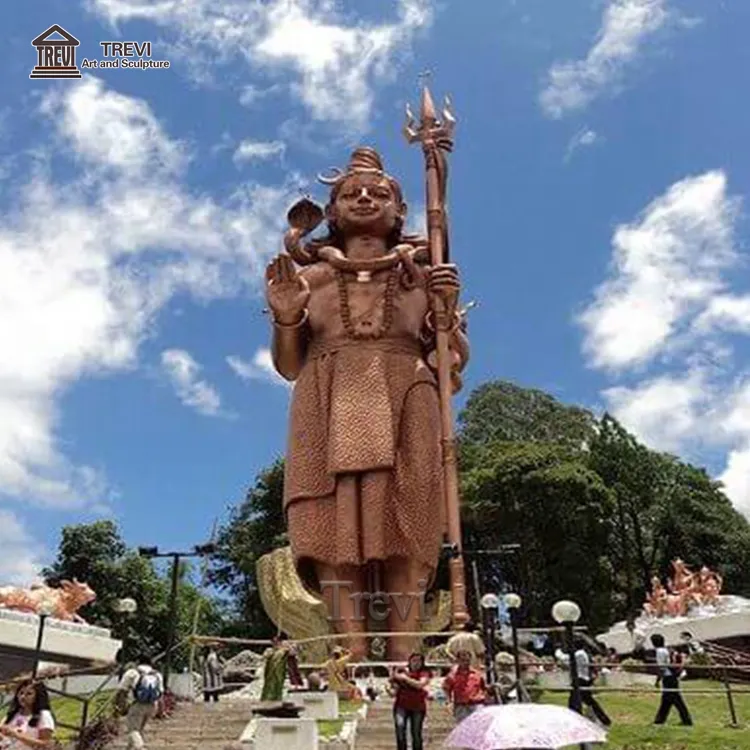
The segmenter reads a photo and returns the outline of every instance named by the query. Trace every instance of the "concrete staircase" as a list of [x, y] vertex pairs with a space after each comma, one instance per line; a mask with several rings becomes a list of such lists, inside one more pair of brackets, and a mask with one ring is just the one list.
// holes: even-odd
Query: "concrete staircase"
[[[143, 734], [146, 746], [149, 750], [222, 750], [238, 740], [246, 725], [251, 719], [250, 701], [223, 701], [211, 704], [182, 702], [177, 704], [172, 716], [168, 719], [150, 720]], [[127, 747], [127, 735], [123, 721], [119, 735], [114, 742], [107, 746], [107, 750], [120, 750]]]
[[[367, 719], [359, 724], [356, 742], [356, 750], [395, 750], [395, 735], [391, 702], [377, 702], [369, 706]], [[435, 750], [442, 749], [444, 741], [454, 726], [454, 722], [450, 708], [431, 702], [428, 707], [428, 712], [423, 732], [425, 750]]]
[[[236, 744], [251, 716], [250, 701], [225, 699], [218, 704], [190, 703], [178, 703], [172, 716], [168, 719], [150, 721], [144, 733], [147, 750], [223, 750]], [[387, 701], [369, 704], [367, 719], [359, 722], [355, 750], [395, 750], [395, 736], [391, 702]], [[425, 750], [438, 750], [453, 727], [453, 720], [449, 707], [430, 703], [424, 730]], [[119, 736], [107, 746], [107, 750], [125, 750], [127, 742], [124, 721]]]

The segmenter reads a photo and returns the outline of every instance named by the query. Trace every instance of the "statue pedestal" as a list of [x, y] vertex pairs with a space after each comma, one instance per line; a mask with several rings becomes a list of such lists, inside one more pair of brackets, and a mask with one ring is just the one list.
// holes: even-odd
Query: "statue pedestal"
[[334, 720], [339, 718], [339, 700], [338, 695], [334, 692], [324, 691], [322, 692], [290, 692], [288, 695], [288, 701], [303, 708], [305, 718], [309, 718], [319, 720]]
[[677, 646], [681, 641], [680, 634], [685, 631], [690, 632], [696, 641], [718, 641], [750, 635], [750, 600], [734, 596], [723, 596], [718, 607], [698, 609], [683, 617], [642, 617], [637, 619], [635, 632], [631, 634], [628, 630], [625, 622], [620, 622], [611, 627], [607, 632], [597, 636], [597, 640], [609, 648], [614, 648], [619, 654], [627, 654], [632, 652], [636, 646], [636, 639], [643, 639], [643, 646], [648, 650], [652, 649], [650, 636], [657, 633], [663, 635], [667, 646]]
[[316, 720], [310, 718], [290, 719], [280, 719], [261, 718], [253, 720], [247, 725], [240, 738], [240, 743], [256, 750], [319, 750], [319, 742], [318, 729]]
[[[84, 667], [99, 663], [106, 664], [114, 663], [122, 642], [111, 638], [110, 631], [102, 628], [48, 618], [45, 622], [40, 658], [43, 662], [74, 667]], [[33, 668], [40, 624], [38, 615], [0, 608], [0, 680], [5, 680]]]

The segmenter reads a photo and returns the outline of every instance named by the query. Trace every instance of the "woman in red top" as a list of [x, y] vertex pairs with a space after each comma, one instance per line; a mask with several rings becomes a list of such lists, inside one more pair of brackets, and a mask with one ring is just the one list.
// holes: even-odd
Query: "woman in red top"
[[394, 718], [396, 736], [397, 750], [407, 750], [407, 723], [410, 727], [412, 742], [412, 750], [423, 750], [423, 742], [422, 731], [427, 709], [427, 687], [432, 676], [426, 668], [424, 657], [420, 654], [416, 653], [410, 656], [408, 663], [408, 669], [399, 669], [391, 678], [391, 685], [395, 689]]

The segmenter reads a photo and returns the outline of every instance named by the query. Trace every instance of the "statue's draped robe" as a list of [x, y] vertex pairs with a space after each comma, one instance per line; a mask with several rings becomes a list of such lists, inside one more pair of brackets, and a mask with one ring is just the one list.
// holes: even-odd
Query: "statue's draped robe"
[[261, 701], [282, 701], [284, 692], [284, 684], [287, 676], [287, 672], [289, 657], [289, 650], [280, 646], [271, 650], [266, 655], [263, 677], [263, 687], [261, 697]]
[[[439, 404], [435, 377], [424, 361], [420, 338], [427, 310], [427, 299], [424, 289], [396, 287], [393, 322], [384, 338], [369, 342], [348, 338], [342, 323], [339, 295], [332, 269], [322, 262], [304, 272], [312, 291], [309, 309], [311, 340], [305, 364], [295, 384], [292, 398], [285, 480], [285, 501], [291, 544], [300, 575], [307, 585], [316, 588], [315, 564], [362, 566], [371, 562], [400, 558], [416, 561], [435, 573], [444, 531]], [[369, 322], [372, 329], [380, 327], [387, 274], [380, 274], [368, 284], [348, 283], [352, 320], [359, 327]]]

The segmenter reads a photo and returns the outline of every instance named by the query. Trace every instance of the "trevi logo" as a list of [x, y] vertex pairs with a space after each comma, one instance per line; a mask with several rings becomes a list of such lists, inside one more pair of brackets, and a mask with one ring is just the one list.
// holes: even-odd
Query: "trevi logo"
[[76, 50], [80, 42], [60, 26], [55, 24], [33, 40], [32, 44], [37, 50], [37, 64], [30, 74], [30, 78], [56, 78], [82, 78], [81, 73], [76, 65]]
[[[29, 75], [33, 79], [44, 78], [48, 79], [79, 78], [83, 76], [76, 63], [76, 48], [80, 45], [80, 41], [56, 23], [33, 40], [32, 45], [37, 49], [37, 64]], [[152, 46], [151, 41], [103, 41], [98, 43], [102, 51], [102, 58], [82, 58], [80, 65], [81, 70], [98, 69], [169, 69], [171, 63], [167, 60], [151, 60]]]

